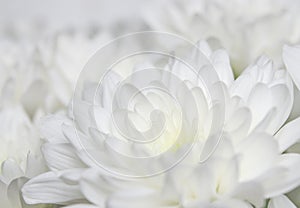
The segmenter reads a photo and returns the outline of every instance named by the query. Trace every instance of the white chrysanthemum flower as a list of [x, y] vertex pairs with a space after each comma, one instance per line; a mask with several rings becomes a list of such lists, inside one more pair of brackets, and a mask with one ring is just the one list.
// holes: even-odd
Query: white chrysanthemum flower
[[13, 107], [2, 109], [0, 112], [0, 117], [1, 125], [0, 129], [1, 135], [0, 160], [0, 165], [5, 159], [11, 158], [21, 164], [27, 156], [28, 152], [36, 153], [39, 151], [41, 143], [39, 137], [36, 126], [30, 119], [22, 107], [23, 106], [11, 106]]
[[59, 33], [56, 36], [52, 37], [51, 41], [46, 41], [40, 45], [39, 50], [41, 51], [45, 51], [43, 58], [44, 66], [46, 75], [45, 80], [49, 86], [50, 90], [48, 94], [52, 95], [64, 106], [68, 105], [73, 93], [77, 78], [80, 72], [91, 55], [103, 44], [108, 40], [108, 35], [104, 33], [102, 34], [97, 34], [90, 38], [87, 34], [75, 33], [77, 32], [73, 33]]
[[[185, 101], [182, 109], [186, 116], [182, 126], [178, 125], [178, 115], [176, 106], [163, 93], [147, 92], [136, 97], [129, 111], [129, 117], [124, 116], [122, 105], [128, 103], [128, 96], [135, 92], [140, 80], [138, 76], [129, 83], [122, 86], [120, 92], [117, 96], [116, 111], [121, 123], [119, 127], [131, 135], [132, 125], [144, 133], [148, 123], [143, 118], [148, 118], [153, 106], [168, 115], [166, 119], [166, 133], [159, 135], [166, 143], [154, 143], [154, 145], [145, 145], [143, 149], [137, 149], [134, 145], [130, 148], [125, 147], [122, 140], [115, 140], [123, 136], [115, 128], [110, 115], [113, 90], [120, 82], [119, 77], [112, 74], [100, 94], [103, 100], [95, 107], [89, 103], [95, 90], [93, 85], [87, 86], [80, 109], [81, 113], [75, 121], [79, 126], [76, 131], [72, 121], [73, 116], [54, 115], [44, 118], [42, 126], [42, 132], [47, 141], [42, 150], [50, 171], [33, 178], [23, 188], [23, 197], [28, 204], [51, 203], [76, 207], [219, 207], [264, 207], [267, 199], [272, 198], [268, 206], [274, 208], [283, 203], [287, 207], [292, 203], [284, 196], [279, 196], [292, 190], [300, 185], [300, 155], [284, 152], [295, 143], [299, 130], [293, 126], [300, 121], [296, 120], [283, 126], [289, 116], [293, 103], [293, 85], [286, 70], [276, 70], [268, 58], [262, 57], [255, 63], [249, 66], [238, 79], [234, 80], [227, 53], [222, 50], [212, 52], [206, 43], [201, 43], [202, 52], [208, 56], [213, 64], [221, 81], [211, 79], [209, 70], [198, 71], [207, 75], [208, 87], [218, 95], [223, 93], [226, 105], [225, 114], [224, 134], [214, 153], [206, 160], [199, 163], [203, 155], [210, 147], [210, 141], [215, 141], [208, 132], [219, 131], [211, 124], [212, 114], [218, 112], [218, 104], [210, 101], [201, 84], [194, 81], [181, 64], [175, 61], [165, 65], [166, 75], [162, 72], [155, 75], [157, 85], [172, 92], [175, 88], [177, 101]], [[109, 146], [115, 146], [119, 152], [129, 154], [135, 153], [141, 156], [163, 152], [169, 147], [168, 140], [175, 144], [169, 151], [176, 157], [191, 141], [189, 132], [184, 131], [187, 123], [191, 126], [194, 116], [199, 116], [191, 105], [192, 96], [196, 100], [200, 112], [199, 131], [195, 146], [190, 154], [173, 169], [154, 177], [133, 179], [119, 178], [96, 165], [94, 159], [98, 159], [109, 165], [109, 171], [132, 171], [127, 168], [132, 168], [140, 174], [145, 170], [159, 169], [169, 161], [170, 156], [155, 165], [142, 160], [138, 162], [116, 156], [115, 152], [107, 150]], [[188, 90], [168, 76], [168, 71], [178, 74], [189, 86]], [[183, 129], [183, 143], [176, 143], [177, 128]], [[218, 113], [219, 119], [222, 120], [222, 113]], [[86, 150], [93, 155], [91, 159]], [[199, 66], [203, 65], [199, 59]]]
[[76, 32], [57, 32], [57, 34], [50, 35], [36, 41], [29, 39], [11, 39], [7, 38], [0, 41], [1, 48], [0, 51], [0, 70], [1, 74], [0, 83], [0, 92], [1, 100], [0, 105], [11, 105], [21, 103], [24, 108], [30, 117], [34, 117], [36, 111], [50, 112], [54, 112], [63, 108], [67, 105], [72, 96], [77, 78], [81, 70], [88, 59], [98, 48], [108, 40], [108, 35], [105, 33], [91, 35], [74, 31]]
[[[297, 114], [299, 117], [300, 113], [300, 99], [299, 101], [300, 95], [300, 74], [299, 70], [300, 66], [300, 47], [299, 45], [297, 46], [285, 46], [283, 50], [283, 59], [287, 68], [288, 71], [291, 75], [296, 87], [295, 94], [295, 99], [294, 103], [293, 112], [294, 118]], [[292, 199], [292, 200], [299, 208], [300, 204], [300, 188], [296, 189], [287, 195]], [[300, 154], [300, 137], [295, 135], [294, 137], [296, 144], [295, 144], [290, 148], [289, 148], [287, 152]], [[298, 125], [297, 120], [295, 120], [292, 127], [290, 128], [297, 128], [299, 124]]]
[[224, 1], [220, 0], [192, 0], [188, 1], [166, 1], [163, 6], [153, 4], [153, 8], [148, 9], [145, 13], [150, 13], [146, 16], [146, 20], [152, 29], [162, 31], [169, 31], [183, 36], [195, 41], [206, 38], [212, 38], [212, 42], [218, 45], [220, 44], [228, 50], [233, 68], [236, 74], [240, 74], [242, 70], [259, 56], [265, 54], [271, 57], [277, 64], [281, 64], [281, 50], [284, 43], [296, 44], [300, 42], [300, 23], [299, 12], [300, 6], [299, 1], [291, 0], [286, 1], [280, 0], [259, 0], [255, 1], [245, 0]]
[[29, 179], [34, 177], [46, 171], [45, 163], [43, 159], [40, 155], [36, 156], [30, 153], [29, 153], [25, 161], [23, 161], [26, 167], [20, 167], [19, 163], [11, 159], [6, 160], [2, 163], [0, 179], [0, 207], [11, 208], [36, 207], [46, 207], [46, 205], [35, 206], [27, 205], [20, 194], [20, 191], [22, 187]]
[[1, 41], [0, 58], [0, 69], [1, 73], [0, 84], [0, 95], [1, 99], [0, 106], [0, 119], [1, 123], [0, 134], [0, 162], [1, 166], [0, 175], [0, 207], [17, 208], [25, 207], [24, 202], [20, 196], [20, 189], [27, 180], [47, 170], [41, 155], [40, 150], [41, 141], [37, 129], [37, 121], [39, 116], [43, 115], [42, 109], [39, 107], [43, 99], [43, 94], [45, 90], [44, 86], [40, 79], [40, 75], [34, 68], [34, 62], [31, 58], [32, 53], [31, 48], [24, 45], [19, 45], [9, 41]]
[[17, 38], [13, 35], [0, 40], [0, 120], [1, 124], [0, 133], [0, 163], [2, 167], [0, 171], [1, 175], [0, 181], [1, 185], [0, 189], [0, 207], [15, 208], [25, 206], [19, 192], [23, 184], [30, 178], [46, 171], [43, 158], [41, 158], [40, 149], [42, 142], [39, 136], [37, 124], [41, 116], [59, 110], [63, 110], [68, 103], [72, 95], [77, 76], [92, 52], [96, 50], [98, 45], [102, 42], [107, 41], [105, 35], [98, 35], [94, 38], [91, 38], [86, 35], [80, 34], [59, 33], [47, 39], [47, 38], [36, 41], [29, 35], [25, 33], [25, 39], [21, 34], [17, 33]]
[[25, 203], [20, 196], [20, 190], [23, 184], [29, 179], [47, 170], [40, 152], [41, 141], [37, 129], [37, 122], [39, 117], [44, 114], [42, 108], [39, 108], [44, 97], [45, 89], [40, 77], [40, 73], [34, 67], [34, 62], [31, 58], [32, 53], [32, 48], [14, 44], [8, 41], [1, 41], [1, 52], [0, 65], [1, 75], [0, 87], [1, 91], [0, 116], [1, 125], [0, 132], [0, 139], [1, 143], [0, 150], [0, 162], [1, 166], [0, 175], [0, 207], [17, 208], [25, 207]]
[[98, 36], [93, 39], [81, 34], [76, 35], [64, 34], [59, 34], [48, 41], [46, 40], [35, 43], [22, 40], [16, 43], [12, 40], [7, 39], [0, 41], [0, 70], [1, 74], [0, 81], [0, 101], [1, 139], [0, 165], [6, 159], [10, 157], [15, 159], [19, 162], [25, 159], [28, 152], [34, 149], [39, 149], [40, 141], [37, 130], [37, 121], [42, 115], [64, 109], [67, 105], [72, 96], [74, 86], [80, 71], [91, 54], [101, 42], [107, 39], [103, 36]]

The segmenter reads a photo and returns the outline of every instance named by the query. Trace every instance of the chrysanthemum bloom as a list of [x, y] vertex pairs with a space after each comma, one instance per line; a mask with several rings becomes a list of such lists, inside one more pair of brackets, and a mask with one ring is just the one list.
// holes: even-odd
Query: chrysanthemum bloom
[[[0, 207], [14, 207], [12, 208], [22, 207], [22, 201], [20, 195], [20, 189], [25, 182], [30, 178], [46, 171], [46, 167], [41, 156], [40, 148], [41, 142], [38, 131], [37, 124], [38, 117], [42, 115], [44, 110], [41, 106], [45, 89], [41, 79], [41, 74], [37, 73], [39, 69], [35, 68], [36, 64], [33, 57], [34, 55], [32, 46], [25, 44], [17, 44], [10, 40], [0, 40], [1, 47], [0, 52], [0, 69], [1, 73], [0, 84], [0, 119], [1, 123], [0, 134], [0, 139], [1, 143], [0, 150], [0, 162], [1, 166], [0, 173]], [[34, 100], [32, 95], [35, 95]]]
[[276, 64], [281, 64], [281, 50], [284, 44], [295, 44], [300, 42], [300, 23], [299, 12], [300, 6], [299, 1], [291, 0], [286, 1], [278, 0], [270, 0], [244, 1], [236, 0], [232, 1], [208, 0], [191, 0], [189, 1], [165, 1], [163, 6], [153, 4], [153, 7], [145, 11], [146, 15], [146, 20], [152, 29], [162, 31], [169, 31], [183, 36], [195, 41], [205, 38], [211, 38], [211, 42], [226, 48], [230, 55], [231, 61], [235, 74], [240, 74], [243, 69], [249, 64], [254, 62], [256, 58], [262, 54], [265, 54], [272, 58]]
[[[35, 41], [25, 35], [17, 34], [21, 37], [6, 37], [0, 40], [0, 119], [1, 123], [0, 134], [0, 163], [1, 167], [0, 174], [0, 206], [9, 208], [21, 207], [24, 203], [20, 197], [20, 188], [28, 179], [41, 173], [47, 170], [41, 155], [40, 149], [41, 141], [38, 130], [38, 123], [41, 116], [59, 110], [63, 110], [68, 103], [72, 95], [74, 84], [81, 69], [91, 53], [103, 38], [99, 37], [91, 39], [81, 34], [72, 35], [68, 34], [59, 34], [47, 40], [43, 40]], [[68, 73], [68, 71], [72, 71], [72, 76]], [[80, 55], [81, 59], [76, 56]]]
[[[285, 46], [283, 50], [283, 59], [286, 65], [287, 69], [291, 75], [291, 77], [293, 80], [298, 91], [296, 91], [294, 105], [294, 115], [299, 115], [300, 109], [299, 105], [300, 101], [300, 96], [299, 92], [300, 88], [300, 75], [299, 71], [300, 65], [300, 46], [298, 45], [296, 46]], [[288, 195], [299, 208], [300, 204], [300, 187], [299, 187], [290, 193]], [[287, 150], [287, 152], [300, 154], [300, 142], [299, 135], [295, 133], [294, 139], [296, 139], [297, 143], [295, 144]], [[292, 127], [290, 128], [296, 128], [297, 125], [300, 125], [296, 122], [294, 122]], [[292, 130], [290, 135], [292, 135]]]
[[[65, 115], [54, 115], [44, 118], [41, 131], [47, 141], [43, 148], [43, 153], [50, 171], [33, 178], [23, 188], [23, 197], [28, 204], [47, 203], [65, 205], [72, 207], [228, 207], [264, 207], [271, 197], [268, 207], [294, 207], [284, 194], [299, 186], [300, 182], [300, 154], [284, 152], [297, 141], [299, 119], [285, 125], [293, 104], [293, 84], [287, 72], [283, 69], [276, 69], [268, 58], [262, 57], [246, 69], [238, 78], [234, 80], [227, 53], [222, 50], [212, 52], [207, 43], [201, 43], [201, 50], [210, 60], [220, 79], [211, 79], [210, 73], [199, 58], [199, 74], [206, 78], [204, 82], [209, 91], [221, 96], [225, 104], [225, 109], [212, 100], [202, 83], [194, 80], [180, 62], [172, 60], [164, 66], [163, 71], [152, 74], [152, 83], [164, 91], [142, 91], [137, 90], [142, 81], [139, 76], [134, 77], [124, 84], [118, 74], [110, 74], [97, 95], [102, 99], [93, 106], [94, 94], [98, 88], [94, 84], [87, 85], [76, 112]], [[125, 135], [136, 136], [151, 136], [153, 132], [146, 130], [152, 127], [156, 128], [160, 122], [165, 123], [166, 130], [154, 142], [142, 144], [142, 148], [133, 142], [126, 142]], [[129, 178], [124, 176], [142, 176], [155, 170], [163, 170], [171, 159], [181, 154], [191, 143], [195, 144], [189, 154], [173, 168], [153, 177]], [[137, 155], [141, 158], [166, 153], [170, 154], [156, 163], [146, 160], [131, 160], [130, 156]], [[198, 119], [196, 137], [188, 130], [192, 130], [194, 118]], [[221, 140], [217, 140], [211, 132], [218, 132], [222, 131]], [[169, 74], [174, 73], [183, 78], [180, 83]], [[173, 93], [177, 101], [181, 104], [179, 108], [169, 95]], [[166, 115], [163, 120], [155, 109], [158, 109]], [[224, 119], [223, 129], [215, 119], [219, 117], [220, 122]], [[104, 164], [104, 170], [97, 165], [97, 160]], [[198, 105], [196, 113], [192, 102]], [[214, 149], [213, 155], [206, 151]], [[75, 125], [71, 120], [75, 117]]]

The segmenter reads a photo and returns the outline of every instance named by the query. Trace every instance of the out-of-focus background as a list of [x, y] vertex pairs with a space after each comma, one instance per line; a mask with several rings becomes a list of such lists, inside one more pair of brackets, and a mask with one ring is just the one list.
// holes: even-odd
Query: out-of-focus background
[[[0, 26], [2, 31], [6, 28], [13, 28], [17, 26], [21, 29], [26, 30], [28, 26], [27, 24], [34, 24], [41, 29], [52, 31], [69, 28], [84, 28], [93, 26], [98, 27], [100, 26], [106, 29], [114, 30], [117, 34], [122, 29], [127, 32], [144, 29], [146, 28], [141, 27], [141, 14], [152, 5], [156, 4], [157, 0], [153, 1], [127, 0], [128, 1], [112, 0], [108, 1], [104, 0], [56, 0], [48, 1], [30, 0], [26, 1], [10, 0], [0, 0]], [[122, 28], [121, 22], [130, 20], [130, 27]]]

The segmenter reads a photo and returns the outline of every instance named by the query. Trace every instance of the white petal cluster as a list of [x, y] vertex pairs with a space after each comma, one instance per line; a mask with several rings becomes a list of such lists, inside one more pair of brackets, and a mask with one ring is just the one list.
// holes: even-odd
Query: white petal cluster
[[[1, 75], [0, 80], [0, 119], [1, 123], [0, 132], [0, 137], [1, 141], [0, 150], [1, 178], [0, 176], [1, 190], [1, 196], [0, 205], [4, 207], [22, 207], [22, 200], [19, 200], [20, 196], [19, 190], [28, 179], [47, 170], [44, 163], [40, 150], [42, 142], [39, 132], [39, 119], [46, 114], [62, 110], [67, 106], [72, 96], [73, 90], [78, 74], [88, 58], [100, 45], [106, 39], [105, 35], [91, 38], [87, 35], [77, 33], [73, 35], [66, 32], [62, 32], [57, 35], [49, 35], [48, 39], [43, 39], [35, 41], [24, 30], [22, 35], [19, 30], [17, 33], [20, 37], [16, 37], [7, 35], [6, 38], [0, 40], [0, 71]], [[35, 30], [32, 26], [30, 31]]]
[[[214, 0], [167, 1], [147, 3], [137, 18], [132, 14], [120, 21], [118, 15], [103, 25], [88, 24], [80, 27], [52, 27], [46, 23], [34, 25], [23, 22], [0, 25], [0, 208], [44, 208], [48, 207], [87, 208], [155, 208], [177, 207], [192, 208], [300, 208], [300, 45], [300, 41], [300, 2], [296, 0], [234, 0], [230, 1]], [[197, 51], [188, 51], [185, 55], [197, 64], [196, 73], [191, 73], [185, 64], [175, 58], [162, 59], [155, 57], [149, 60], [122, 64], [116, 66], [121, 72], [111, 71], [101, 85], [93, 82], [85, 83], [82, 93], [77, 97], [75, 86], [80, 81], [81, 71], [95, 52], [119, 34], [145, 29], [178, 34], [196, 43]], [[116, 46], [113, 53], [117, 54], [125, 48], [136, 47], [129, 44]], [[173, 43], [174, 55], [185, 47]], [[146, 39], [143, 44], [156, 45]], [[167, 41], [159, 44], [167, 45]]]
[[220, 0], [190, 0], [188, 1], [165, 1], [163, 6], [157, 9], [156, 5], [151, 8], [148, 16], [146, 16], [146, 20], [155, 30], [172, 32], [196, 41], [200, 39], [209, 39], [215, 47], [223, 46], [229, 52], [233, 68], [236, 74], [240, 74], [248, 64], [253, 62], [260, 55], [265, 54], [272, 58], [276, 64], [280, 65], [282, 63], [281, 58], [282, 47], [284, 43], [294, 44], [300, 42], [300, 25], [299, 10], [300, 6], [299, 1], [266, 0], [262, 1], [258, 0], [253, 1], [247, 0], [234, 0], [229, 2]]
[[[234, 80], [227, 53], [222, 50], [213, 52], [205, 42], [200, 45], [203, 52], [209, 57], [217, 72], [221, 82], [212, 82], [211, 88], [220, 84], [225, 92], [225, 102], [226, 100], [224, 135], [215, 152], [203, 163], [199, 163], [199, 155], [200, 149], [209, 137], [206, 123], [200, 123], [204, 133], [196, 140], [199, 145], [195, 149], [196, 154], [192, 154], [172, 170], [153, 178], [146, 178], [129, 180], [119, 178], [98, 167], [85, 152], [84, 148], [78, 141], [78, 134], [83, 138], [84, 146], [97, 157], [111, 165], [111, 170], [115, 170], [120, 163], [122, 168], [137, 167], [135, 171], [152, 169], [147, 162], [138, 164], [118, 158], [112, 152], [106, 151], [106, 145], [115, 145], [129, 154], [134, 148], [124, 150], [122, 144], [114, 140], [117, 135], [110, 120], [108, 104], [111, 100], [112, 91], [119, 82], [118, 78], [112, 76], [110, 86], [102, 95], [106, 98], [94, 113], [94, 118], [82, 117], [77, 121], [81, 127], [77, 132], [72, 121], [72, 115], [55, 115], [44, 118], [42, 134], [48, 140], [42, 149], [50, 171], [33, 178], [23, 188], [23, 197], [28, 204], [50, 203], [80, 207], [265, 207], [268, 199], [275, 197], [268, 203], [268, 207], [278, 207], [280, 203], [293, 204], [283, 195], [300, 185], [300, 171], [296, 167], [300, 165], [300, 154], [284, 152], [298, 140], [299, 129], [291, 127], [300, 123], [298, 119], [284, 125], [292, 108], [293, 102], [293, 84], [286, 70], [275, 68], [271, 60], [266, 57], [261, 57], [244, 71], [238, 78]], [[149, 103], [154, 104], [151, 98], [162, 105], [157, 107], [164, 108], [167, 104], [176, 119], [176, 110], [163, 96], [152, 94], [138, 99], [134, 105], [134, 113], [124, 125], [131, 123], [138, 127], [143, 128], [142, 118]], [[214, 106], [210, 106], [209, 100], [199, 84], [194, 85], [192, 80], [183, 70], [177, 62], [164, 66], [169, 70], [183, 75], [185, 82], [191, 82], [191, 89], [200, 105], [201, 112], [204, 118], [208, 118]], [[126, 94], [130, 94], [136, 84], [133, 79], [132, 86], [124, 85], [123, 93], [117, 96], [120, 103], [127, 101]], [[81, 112], [90, 110], [89, 99], [83, 101]], [[154, 150], [164, 150], [167, 144], [157, 143]], [[185, 145], [181, 144], [178, 148], [172, 150], [176, 156]], [[176, 135], [163, 135], [164, 141], [168, 139], [174, 140]], [[185, 93], [179, 94], [179, 99], [189, 99]], [[163, 85], [163, 76], [156, 80]], [[152, 146], [141, 153], [152, 150]], [[172, 88], [172, 84], [168, 83], [166, 87]], [[188, 104], [184, 110], [189, 113]], [[90, 96], [84, 95], [83, 99]], [[177, 125], [173, 123], [175, 130]], [[205, 145], [202, 151], [206, 151]]]

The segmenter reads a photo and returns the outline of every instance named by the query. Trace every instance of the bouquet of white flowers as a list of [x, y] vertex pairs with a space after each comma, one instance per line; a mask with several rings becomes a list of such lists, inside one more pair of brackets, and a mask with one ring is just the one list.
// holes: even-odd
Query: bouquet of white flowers
[[[51, 14], [42, 21], [22, 20], [9, 16], [7, 11], [0, 30], [0, 164], [0, 208], [54, 207], [83, 208], [153, 208], [157, 207], [212, 208], [294, 208], [300, 206], [300, 52], [300, 3], [295, 0], [256, 1], [236, 0], [227, 2], [218, 0], [148, 2], [144, 4], [132, 0], [120, 5], [129, 11], [121, 15], [120, 10], [113, 12], [116, 2], [108, 3], [85, 2], [78, 0], [67, 4], [58, 2], [53, 5], [77, 5], [80, 16], [72, 22], [52, 23], [56, 14]], [[3, 8], [17, 8], [16, 4], [3, 1]], [[97, 6], [102, 6], [102, 12], [96, 11]], [[104, 15], [106, 9], [114, 15]], [[52, 4], [47, 3], [50, 12]], [[70, 15], [77, 10], [70, 9]]]

